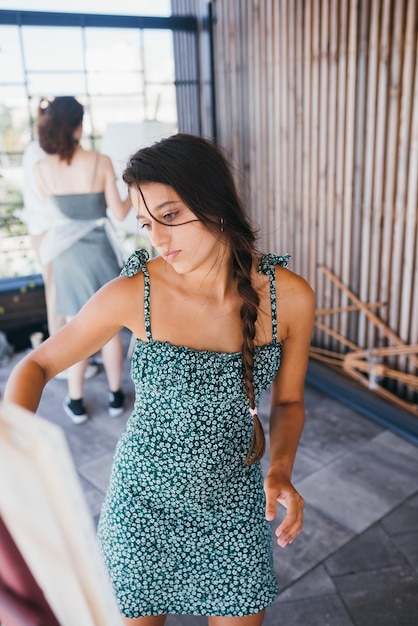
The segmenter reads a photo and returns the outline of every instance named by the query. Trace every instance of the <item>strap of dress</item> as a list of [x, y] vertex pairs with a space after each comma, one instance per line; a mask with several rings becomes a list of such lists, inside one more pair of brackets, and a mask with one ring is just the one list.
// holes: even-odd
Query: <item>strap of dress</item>
[[288, 267], [288, 259], [292, 256], [288, 254], [284, 255], [277, 255], [273, 253], [270, 253], [265, 255], [261, 256], [258, 266], [257, 271], [269, 276], [272, 322], [272, 339], [273, 343], [277, 343], [277, 302], [276, 293], [275, 270], [276, 265], [286, 268]]
[[142, 271], [144, 275], [144, 319], [146, 335], [148, 341], [152, 340], [150, 317], [150, 279], [147, 266], [147, 262], [149, 259], [149, 253], [145, 250], [141, 249], [132, 253], [126, 262], [120, 273], [122, 275], [129, 277], [136, 275], [138, 271]]

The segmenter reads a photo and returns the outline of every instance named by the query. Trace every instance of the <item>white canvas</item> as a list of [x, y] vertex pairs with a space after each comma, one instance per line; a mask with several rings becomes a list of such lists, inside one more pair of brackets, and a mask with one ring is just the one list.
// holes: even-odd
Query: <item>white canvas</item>
[[63, 626], [118, 626], [122, 623], [98, 549], [95, 531], [63, 432], [59, 427], [14, 405], [0, 402], [0, 513], [8, 529], [57, 618]]

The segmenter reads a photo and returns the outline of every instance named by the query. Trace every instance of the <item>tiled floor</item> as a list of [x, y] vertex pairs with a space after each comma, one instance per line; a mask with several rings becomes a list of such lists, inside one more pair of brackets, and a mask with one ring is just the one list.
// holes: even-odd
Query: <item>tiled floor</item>
[[[294, 475], [295, 484], [305, 498], [305, 528], [298, 540], [284, 550], [276, 547], [274, 557], [281, 593], [266, 613], [265, 626], [413, 626], [418, 623], [418, 448], [324, 394], [308, 386], [306, 390], [307, 419], [296, 461]], [[129, 362], [125, 361], [124, 386], [127, 393], [127, 410], [121, 418], [110, 418], [107, 413], [107, 387], [103, 372], [86, 383], [85, 400], [92, 417], [86, 425], [72, 426], [61, 408], [66, 389], [65, 382], [54, 380], [46, 387], [38, 413], [64, 428], [91, 514], [96, 521], [108, 479], [111, 461], [116, 442], [125, 425], [133, 400], [133, 388], [129, 375]], [[169, 616], [167, 626], [199, 626], [207, 623], [205, 618], [190, 616]], [[23, 356], [17, 353], [9, 363], [0, 367], [0, 387], [2, 391], [12, 365]], [[261, 413], [265, 427], [267, 423], [268, 399], [267, 393], [262, 400]], [[130, 337], [123, 335], [127, 346]]]

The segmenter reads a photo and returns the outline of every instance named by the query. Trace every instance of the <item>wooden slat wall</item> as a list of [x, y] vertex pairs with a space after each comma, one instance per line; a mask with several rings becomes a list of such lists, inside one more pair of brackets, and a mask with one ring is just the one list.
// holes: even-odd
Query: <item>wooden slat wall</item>
[[212, 105], [212, 89], [210, 35], [208, 25], [209, 15], [208, 6], [206, 0], [171, 0], [171, 9], [172, 15], [192, 15], [197, 18], [198, 28], [198, 37], [193, 33], [177, 31], [173, 33], [173, 48], [174, 52], [178, 130], [182, 132], [211, 137], [215, 134]]
[[[406, 344], [418, 342], [418, 0], [230, 0], [213, 0], [215, 23], [215, 70], [217, 101], [217, 134], [219, 143], [226, 148], [249, 181], [251, 214], [261, 228], [263, 249], [292, 254], [291, 267], [314, 285], [319, 308], [349, 305], [349, 299], [327, 279], [317, 266], [325, 265], [364, 302], [385, 302], [378, 315]], [[361, 313], [326, 317], [323, 321], [362, 349], [386, 344], [377, 329]], [[342, 346], [327, 334], [317, 331], [313, 343], [335, 350]]]
[[[178, 31], [173, 33], [173, 45], [175, 68], [176, 93], [177, 109], [178, 127], [180, 131], [198, 135], [201, 134], [199, 91], [199, 76], [198, 43], [193, 33]], [[191, 15], [195, 14], [196, 5], [195, 0], [173, 0], [172, 7], [172, 15]]]

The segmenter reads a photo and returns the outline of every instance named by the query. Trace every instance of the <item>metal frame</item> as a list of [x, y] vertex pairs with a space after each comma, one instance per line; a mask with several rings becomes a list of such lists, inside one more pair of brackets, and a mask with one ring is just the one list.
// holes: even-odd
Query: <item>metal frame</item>
[[69, 27], [67, 26], [124, 28], [181, 30], [197, 33], [198, 27], [196, 16], [176, 16], [164, 17], [116, 15], [73, 13], [4, 10], [0, 10], [0, 24], [7, 25], [30, 26], [58, 26]]

